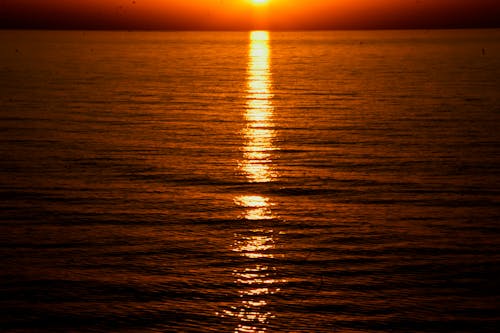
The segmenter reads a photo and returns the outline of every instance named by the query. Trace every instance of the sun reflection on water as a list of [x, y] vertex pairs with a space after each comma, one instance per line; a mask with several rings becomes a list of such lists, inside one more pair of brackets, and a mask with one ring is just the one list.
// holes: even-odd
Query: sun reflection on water
[[272, 85], [270, 58], [269, 33], [265, 31], [254, 31], [250, 33], [249, 56], [247, 74], [247, 106], [245, 116], [247, 123], [242, 133], [246, 143], [243, 148], [244, 154], [244, 158], [240, 164], [240, 167], [246, 175], [249, 181], [260, 183], [272, 181], [277, 175], [269, 164], [272, 162], [272, 151], [277, 149], [273, 146], [273, 140], [276, 136], [272, 120], [273, 114], [272, 95], [271, 91]]
[[[240, 302], [236, 305], [224, 311], [222, 315], [238, 319], [234, 332], [245, 332], [249, 333], [266, 332], [269, 327], [269, 321], [276, 316], [270, 310], [271, 296], [280, 290], [278, 286], [285, 281], [277, 279], [276, 268], [272, 263], [276, 256], [275, 232], [270, 225], [275, 218], [272, 211], [273, 204], [267, 196], [254, 194], [247, 194], [234, 197], [235, 204], [243, 209], [242, 220], [248, 222], [250, 227], [235, 233], [232, 247], [232, 251], [242, 257], [241, 265], [233, 271], [234, 282], [238, 285]], [[274, 108], [272, 104], [272, 83], [270, 59], [269, 32], [264, 31], [252, 31], [250, 35], [247, 76], [246, 105], [245, 117], [246, 123], [241, 133], [245, 143], [242, 149], [243, 157], [239, 164], [239, 168], [243, 173], [249, 183], [257, 183], [262, 185], [273, 182], [278, 176], [273, 166], [273, 152], [278, 149], [273, 145], [276, 135], [274, 128], [273, 117]]]
[[268, 198], [262, 196], [254, 195], [246, 195], [242, 196], [239, 196], [234, 199], [235, 203], [239, 206], [246, 208], [244, 218], [247, 220], [266, 220], [274, 218], [271, 209], [272, 204], [270, 203]]

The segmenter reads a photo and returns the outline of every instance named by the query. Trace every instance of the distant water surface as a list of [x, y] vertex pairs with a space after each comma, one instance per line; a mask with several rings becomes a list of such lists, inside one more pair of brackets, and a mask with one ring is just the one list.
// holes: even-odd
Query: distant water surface
[[4, 332], [497, 332], [500, 315], [500, 237], [500, 30], [456, 31], [300, 32], [72, 32], [0, 31], [0, 330]]

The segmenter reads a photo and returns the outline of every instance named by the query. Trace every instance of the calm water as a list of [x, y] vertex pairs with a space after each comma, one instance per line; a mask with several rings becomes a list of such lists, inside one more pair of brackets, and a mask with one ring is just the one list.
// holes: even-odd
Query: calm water
[[0, 330], [7, 332], [495, 332], [500, 318], [500, 30], [455, 31], [256, 33], [0, 32]]

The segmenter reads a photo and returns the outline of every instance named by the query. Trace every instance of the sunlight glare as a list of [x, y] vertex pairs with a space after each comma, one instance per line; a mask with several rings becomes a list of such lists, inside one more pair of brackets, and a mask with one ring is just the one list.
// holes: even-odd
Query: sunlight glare
[[[268, 296], [279, 291], [278, 284], [287, 282], [276, 278], [276, 269], [271, 262], [275, 257], [276, 243], [273, 229], [252, 227], [260, 224], [271, 224], [277, 218], [273, 215], [272, 208], [273, 204], [268, 197], [255, 194], [247, 194], [234, 197], [234, 203], [238, 206], [241, 213], [239, 217], [244, 223], [241, 231], [234, 234], [234, 242], [231, 249], [245, 259], [239, 267], [233, 271], [234, 281], [239, 287], [240, 302], [223, 311], [220, 316], [240, 319], [233, 333], [255, 333], [268, 332], [269, 322], [274, 316], [270, 309]], [[271, 58], [269, 35], [267, 31], [250, 31], [248, 57], [245, 120], [245, 127], [240, 131], [244, 140], [241, 150], [244, 154], [238, 164], [249, 183], [269, 183], [274, 181], [278, 175], [273, 165], [273, 153], [278, 149], [274, 144], [276, 133], [273, 117], [274, 112], [272, 87]], [[264, 3], [267, 1], [259, 0], [252, 3]], [[249, 266], [250, 261], [256, 265]], [[259, 260], [265, 261], [262, 265]], [[248, 229], [247, 225], [254, 228]]]
[[[253, 41], [268, 41], [269, 39], [269, 32], [267, 31], [251, 31], [250, 36], [250, 40]], [[268, 48], [266, 44], [266, 49], [268, 49]]]
[[269, 2], [269, 0], [251, 0], [251, 2], [255, 5], [260, 5], [265, 4]]
[[[234, 199], [235, 203], [239, 206], [246, 208], [245, 213], [243, 217], [247, 220], [251, 221], [260, 220], [266, 220], [274, 218], [271, 211], [271, 205], [266, 197], [254, 195], [245, 195], [243, 196], [239, 196]], [[259, 170], [248, 170], [248, 172], [259, 173]]]
[[[276, 134], [273, 128], [274, 126], [272, 120], [273, 113], [272, 96], [272, 82], [270, 64], [269, 32], [265, 31], [252, 31], [250, 34], [250, 40], [248, 70], [247, 95], [247, 107], [245, 116], [247, 120], [247, 127], [241, 131], [246, 141], [244, 148], [244, 159], [240, 164], [240, 168], [251, 182], [265, 183], [270, 182], [276, 178], [276, 173], [272, 167], [271, 152], [277, 149], [273, 145], [273, 141]], [[265, 218], [264, 210], [251, 209], [252, 214], [247, 214], [247, 219]]]

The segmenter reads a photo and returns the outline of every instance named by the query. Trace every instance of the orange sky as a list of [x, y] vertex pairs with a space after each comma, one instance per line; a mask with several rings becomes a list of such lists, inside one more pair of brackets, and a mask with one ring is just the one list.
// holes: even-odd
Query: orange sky
[[500, 27], [500, 0], [269, 0], [269, 5], [253, 6], [250, 0], [0, 0], [0, 28], [107, 29], [142, 29], [237, 30], [260, 29], [296, 30], [307, 29], [362, 29], [395, 28], [445, 28], [468, 27]]

